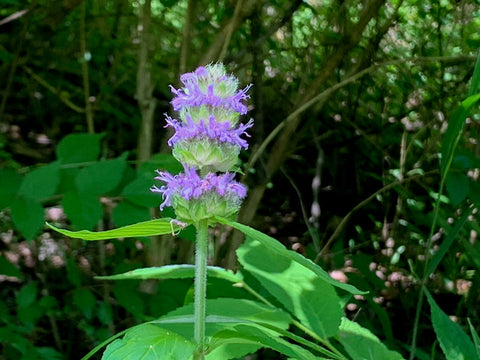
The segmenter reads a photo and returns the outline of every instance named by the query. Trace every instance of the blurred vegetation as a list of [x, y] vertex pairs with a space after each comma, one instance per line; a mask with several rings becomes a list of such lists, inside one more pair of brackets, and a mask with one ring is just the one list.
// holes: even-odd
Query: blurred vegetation
[[[480, 4], [478, 0], [442, 1], [384, 0], [343, 1], [253, 0], [224, 1], [164, 0], [3, 0], [0, 12], [0, 357], [7, 359], [77, 359], [111, 335], [142, 320], [154, 318], [191, 301], [191, 280], [109, 282], [94, 280], [93, 276], [119, 273], [140, 267], [193, 262], [191, 229], [182, 232], [180, 237], [142, 238], [90, 244], [56, 235], [44, 226], [45, 221], [73, 229], [104, 230], [173, 213], [159, 214], [159, 197], [149, 193], [155, 169], [180, 170], [165, 144], [169, 136], [163, 114], [171, 111], [169, 83], [177, 87], [179, 75], [209, 62], [222, 61], [244, 86], [253, 82], [249, 115], [255, 119], [250, 149], [242, 154], [243, 180], [250, 191], [238, 219], [271, 235], [339, 277], [371, 293], [350, 300], [347, 314], [384, 340], [390, 347], [408, 356], [425, 258], [443, 252], [436, 269], [425, 284], [442, 310], [467, 330], [467, 318], [478, 327], [480, 323], [480, 251], [478, 213], [480, 202], [479, 106], [472, 107], [459, 141], [443, 193], [439, 194], [441, 173], [439, 156], [447, 125], [461, 101], [472, 94], [471, 81], [480, 40]], [[211, 263], [236, 268], [235, 252], [242, 240], [241, 235], [219, 227], [212, 235]], [[443, 359], [425, 304], [418, 329], [418, 359]], [[214, 279], [209, 285], [210, 297], [235, 296], [236, 289]], [[428, 239], [438, 195], [441, 201], [430, 247]], [[258, 359], [277, 358], [266, 350], [257, 355]]]

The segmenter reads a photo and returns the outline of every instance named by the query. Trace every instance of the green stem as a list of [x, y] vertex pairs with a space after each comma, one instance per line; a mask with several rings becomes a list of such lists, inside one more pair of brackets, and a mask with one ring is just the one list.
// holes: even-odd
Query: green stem
[[203, 360], [205, 352], [205, 329], [206, 307], [206, 296], [207, 274], [207, 250], [208, 228], [208, 220], [202, 220], [196, 224], [197, 236], [196, 241], [195, 264], [194, 297], [194, 338], [198, 345], [198, 346], [195, 356], [194, 355], [195, 360]]

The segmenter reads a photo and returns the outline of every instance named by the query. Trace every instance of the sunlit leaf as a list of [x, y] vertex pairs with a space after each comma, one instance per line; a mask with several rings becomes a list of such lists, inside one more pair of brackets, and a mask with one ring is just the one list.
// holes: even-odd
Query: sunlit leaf
[[307, 268], [292, 259], [286, 251], [282, 254], [272, 251], [257, 241], [248, 239], [237, 251], [238, 258], [243, 267], [253, 275], [260, 283], [268, 291], [288, 310], [298, 318], [302, 324], [323, 338], [327, 338], [336, 334], [342, 317], [342, 310], [340, 306], [340, 300], [331, 284]]
[[95, 232], [86, 230], [76, 231], [71, 231], [57, 228], [51, 224], [47, 223], [50, 228], [62, 234], [73, 238], [77, 238], [85, 240], [100, 240], [120, 238], [150, 236], [168, 234], [174, 232], [178, 232], [181, 228], [169, 218], [162, 218], [160, 219], [151, 220], [111, 230]]
[[376, 360], [380, 359], [385, 360], [400, 360], [404, 359], [401, 355], [394, 351], [389, 350], [376, 336], [367, 329], [363, 328], [358, 324], [345, 318], [342, 318], [342, 322], [338, 336], [340, 342], [344, 347], [347, 352], [353, 359], [372, 360]]
[[192, 354], [196, 347], [195, 344], [187, 340], [179, 335], [151, 324], [143, 324], [128, 330], [122, 339], [118, 339], [109, 345], [102, 356], [102, 360], [153, 360], [176, 359], [188, 360], [192, 358]]
[[[168, 265], [160, 267], [154, 267], [137, 269], [121, 274], [106, 276], [102, 276], [96, 277], [97, 279], [108, 280], [144, 279], [172, 279], [193, 278], [195, 271], [195, 265], [184, 264], [182, 265]], [[238, 275], [229, 270], [218, 267], [210, 266], [207, 269], [208, 277], [214, 277], [226, 280], [235, 283], [242, 281], [242, 278]]]
[[366, 292], [360, 290], [351, 285], [342, 283], [331, 278], [328, 273], [312, 261], [297, 253], [286, 249], [280, 242], [269, 236], [248, 226], [223, 218], [216, 217], [216, 220], [221, 223], [231, 226], [242, 232], [253, 239], [258, 241], [275, 253], [289, 258], [315, 273], [321, 278], [332, 285], [344, 290], [352, 294], [365, 294]]

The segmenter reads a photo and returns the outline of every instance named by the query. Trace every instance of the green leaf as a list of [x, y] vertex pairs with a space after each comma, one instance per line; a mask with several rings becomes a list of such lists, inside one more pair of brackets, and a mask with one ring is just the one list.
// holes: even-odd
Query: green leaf
[[74, 302], [82, 312], [87, 319], [91, 319], [92, 318], [96, 303], [96, 299], [92, 292], [84, 288], [74, 289], [73, 298]]
[[469, 97], [463, 101], [453, 114], [442, 142], [441, 157], [441, 174], [442, 178], [445, 177], [451, 165], [456, 147], [460, 139], [464, 124], [472, 108], [480, 99], [480, 94], [469, 96]]
[[425, 291], [431, 310], [432, 323], [439, 342], [443, 352], [447, 360], [471, 360], [480, 359], [478, 356], [473, 343], [459, 325], [451, 320], [438, 306], [433, 298], [426, 288]]
[[446, 180], [446, 186], [453, 206], [460, 204], [467, 196], [469, 192], [469, 184], [470, 186], [469, 178], [463, 173], [456, 171], [451, 171], [447, 173]]
[[0, 256], [0, 274], [11, 277], [15, 277], [23, 280], [23, 276], [20, 270], [6, 259], [4, 256]]
[[[106, 276], [97, 276], [96, 279], [109, 280], [148, 279], [173, 279], [194, 278], [195, 266], [187, 264], [181, 265], [168, 265], [160, 267], [154, 267], [137, 269], [121, 274]], [[241, 282], [243, 278], [229, 270], [224, 269], [220, 267], [209, 266], [207, 269], [208, 277], [213, 277], [223, 279], [234, 283]]]
[[53, 348], [49, 347], [35, 347], [35, 349], [39, 355], [40, 359], [47, 360], [60, 360], [64, 359], [63, 355], [57, 351]]
[[385, 360], [399, 360], [404, 358], [401, 355], [394, 351], [389, 350], [375, 335], [368, 330], [362, 327], [358, 324], [345, 318], [342, 318], [342, 322], [340, 327], [340, 331], [338, 335], [340, 343], [342, 344], [347, 352], [353, 359], [372, 360], [376, 360], [380, 359]]
[[480, 183], [471, 179], [470, 184], [470, 191], [469, 196], [473, 203], [478, 207], [480, 207]]
[[281, 254], [271, 250], [262, 244], [247, 237], [246, 241], [237, 251], [238, 259], [244, 268], [257, 278], [265, 289], [273, 295], [282, 305], [299, 319], [302, 324], [323, 338], [327, 338], [336, 334], [340, 325], [342, 314], [340, 300], [331, 284], [313, 272], [297, 262], [293, 261], [286, 250]]
[[32, 171], [25, 176], [19, 188], [19, 194], [26, 198], [40, 201], [41, 200], [46, 199], [55, 194], [60, 180], [60, 166], [59, 162], [53, 162], [53, 163], [40, 167]]
[[72, 191], [64, 194], [62, 205], [68, 217], [76, 228], [82, 228], [91, 229], [95, 227], [103, 215], [103, 210], [98, 198], [96, 196], [88, 194], [82, 194]]
[[475, 66], [473, 75], [472, 76], [469, 91], [469, 96], [476, 94], [480, 85], [480, 53], [479, 51], [477, 58]]
[[77, 265], [74, 257], [69, 257], [66, 264], [67, 279], [71, 282], [70, 283], [77, 287], [81, 286], [81, 274], [78, 265]]
[[57, 158], [63, 164], [82, 163], [87, 162], [96, 161], [100, 153], [100, 141], [104, 134], [70, 134], [63, 138], [58, 145], [56, 150]]
[[144, 176], [140, 176], [125, 186], [121, 194], [124, 198], [133, 203], [139, 206], [148, 207], [157, 207], [161, 202], [161, 197], [157, 194], [151, 192], [150, 189], [154, 183], [154, 175], [153, 173], [148, 177]]
[[47, 224], [50, 228], [62, 234], [73, 238], [77, 238], [85, 240], [99, 240], [134, 237], [161, 235], [179, 231], [181, 228], [176, 224], [172, 222], [170, 218], [162, 218], [160, 219], [155, 219], [111, 230], [95, 232], [85, 230], [77, 231], [72, 231], [59, 229], [48, 223]]
[[281, 256], [285, 256], [298, 263], [317, 274], [322, 279], [334, 286], [344, 290], [354, 295], [366, 294], [366, 292], [359, 290], [353, 286], [348, 284], [344, 284], [331, 278], [328, 273], [312, 261], [297, 253], [286, 249], [280, 242], [269, 236], [248, 226], [223, 218], [217, 217], [216, 220], [221, 223], [228, 225], [242, 232], [253, 239], [258, 241], [273, 252]]
[[[219, 298], [217, 299], [207, 299], [206, 304], [207, 313], [206, 322], [206, 335], [211, 336], [217, 332], [227, 328], [232, 328], [233, 325], [237, 324], [254, 322], [258, 323], [271, 325], [281, 329], [285, 329], [289, 326], [291, 319], [289, 315], [280, 309], [270, 307], [255, 301], [243, 299], [225, 298]], [[189, 304], [167, 314], [159, 319], [152, 322], [176, 332], [187, 338], [193, 338], [193, 325], [194, 304]]]
[[149, 209], [145, 207], [141, 207], [131, 203], [128, 201], [123, 201], [114, 208], [112, 213], [113, 221], [116, 226], [125, 226], [144, 221], [150, 219], [151, 217]]
[[28, 198], [17, 197], [11, 205], [12, 221], [25, 238], [27, 240], [32, 240], [38, 232], [42, 229], [44, 221], [44, 209], [39, 202]]
[[16, 196], [18, 190], [22, 181], [22, 177], [12, 169], [0, 169], [0, 210], [10, 206], [14, 200]]
[[473, 326], [469, 318], [467, 318], [467, 319], [474, 343], [477, 354], [478, 359], [480, 359], [480, 338], [477, 332]]
[[[270, 348], [280, 353], [298, 360], [314, 360], [318, 358], [305, 349], [297, 345], [291, 343], [281, 338], [279, 334], [254, 324], [240, 324], [233, 327], [234, 328], [224, 330], [215, 334], [210, 343], [210, 347], [214, 349], [226, 344], [249, 344], [251, 345], [260, 344], [264, 347]], [[213, 358], [207, 356], [207, 360], [212, 359], [221, 359], [218, 357]]]
[[123, 339], [118, 339], [109, 345], [103, 355], [101, 360], [161, 360], [165, 359], [186, 360], [191, 359], [194, 351], [196, 347], [195, 344], [187, 340], [179, 335], [151, 324], [142, 324], [127, 331]]
[[145, 309], [145, 302], [142, 298], [137, 288], [138, 286], [138, 282], [117, 282], [114, 286], [114, 295], [119, 304], [132, 314], [138, 319], [142, 319], [144, 317]]
[[30, 282], [30, 283], [22, 287], [22, 288], [17, 295], [17, 303], [20, 309], [24, 309], [28, 307], [33, 304], [36, 300], [38, 292], [37, 283], [35, 282]]
[[113, 315], [112, 308], [110, 304], [103, 301], [99, 303], [98, 312], [98, 317], [102, 324], [107, 325], [109, 325], [113, 323]]
[[94, 195], [98, 196], [103, 195], [116, 188], [122, 179], [124, 171], [126, 167], [126, 162], [124, 158], [120, 158], [116, 159], [96, 162], [83, 168], [78, 174], [75, 180], [76, 187], [80, 193]]
[[147, 177], [152, 177], [152, 181], [156, 175], [155, 170], [169, 171], [172, 174], [177, 174], [183, 170], [183, 166], [175, 158], [172, 154], [159, 153], [152, 156], [151, 159], [141, 164], [137, 172]]

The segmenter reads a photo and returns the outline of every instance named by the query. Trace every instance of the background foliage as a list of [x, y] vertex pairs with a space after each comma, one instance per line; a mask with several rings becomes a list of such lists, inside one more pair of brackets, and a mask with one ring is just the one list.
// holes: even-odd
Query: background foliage
[[[478, 327], [480, 316], [477, 304], [480, 297], [478, 221], [480, 198], [478, 137], [480, 112], [472, 98], [465, 124], [457, 120], [457, 128], [445, 134], [449, 119], [460, 119], [454, 112], [463, 99], [478, 92], [478, 79], [471, 80], [480, 39], [479, 1], [411, 1], [407, 0], [333, 1], [231, 1], [89, 0], [29, 1], [4, 0], [0, 9], [0, 274], [0, 339], [4, 359], [72, 359], [117, 332], [140, 321], [154, 318], [191, 301], [190, 279], [113, 282], [93, 280], [93, 276], [119, 273], [145, 266], [192, 262], [192, 230], [187, 229], [176, 239], [168, 236], [87, 244], [55, 235], [43, 225], [45, 220], [75, 229], [104, 230], [160, 216], [157, 209], [160, 199], [148, 192], [156, 168], [179, 172], [179, 165], [167, 153], [163, 114], [171, 110], [169, 84], [176, 84], [179, 74], [212, 61], [223, 61], [244, 85], [253, 83], [250, 114], [255, 120], [250, 149], [242, 155], [249, 194], [238, 220], [264, 231], [341, 278], [370, 293], [349, 299], [348, 314], [404, 355], [408, 355], [425, 257], [432, 256], [427, 287], [440, 308], [468, 332], [467, 318]], [[235, 250], [244, 238], [221, 227], [213, 233], [211, 263], [235, 269]], [[433, 329], [443, 318], [436, 312], [431, 319], [425, 303], [418, 336], [418, 358], [442, 359], [443, 355]], [[442, 173], [438, 156], [454, 150], [430, 245], [428, 240]], [[234, 296], [238, 290], [212, 278], [209, 288], [211, 298]], [[276, 358], [267, 350], [257, 358]]]

